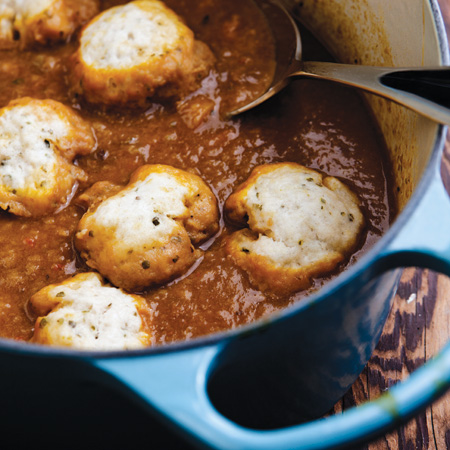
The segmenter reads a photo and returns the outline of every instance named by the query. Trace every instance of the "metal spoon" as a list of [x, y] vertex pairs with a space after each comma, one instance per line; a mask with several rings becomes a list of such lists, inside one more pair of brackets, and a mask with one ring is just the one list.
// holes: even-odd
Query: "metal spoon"
[[362, 89], [386, 98], [413, 110], [439, 123], [450, 125], [450, 67], [420, 67], [392, 68], [331, 63], [302, 61], [302, 47], [300, 33], [295, 22], [287, 10], [276, 0], [258, 0], [258, 3], [265, 13], [274, 34], [277, 58], [275, 74], [271, 84], [265, 93], [253, 101], [230, 112], [228, 116], [233, 116], [250, 110], [273, 96], [285, 87], [293, 77], [302, 77], [328, 80]]

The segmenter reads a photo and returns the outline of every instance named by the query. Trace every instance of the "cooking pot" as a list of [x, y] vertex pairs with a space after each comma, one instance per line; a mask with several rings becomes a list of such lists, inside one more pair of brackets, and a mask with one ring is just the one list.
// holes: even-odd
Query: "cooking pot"
[[[128, 423], [133, 421], [146, 431], [148, 445], [160, 448], [148, 441], [167, 425], [188, 440], [172, 442], [172, 431], [163, 436], [161, 448], [185, 448], [190, 445], [221, 449], [319, 449], [355, 444], [374, 437], [403, 422], [443, 393], [450, 385], [450, 345], [444, 348], [440, 355], [420, 369], [405, 382], [393, 388], [377, 400], [328, 418], [315, 420], [328, 411], [355, 381], [373, 352], [387, 318], [403, 266], [422, 266], [450, 275], [450, 203], [438, 173], [447, 129], [381, 98], [365, 95], [387, 144], [392, 162], [400, 213], [390, 229], [364, 257], [319, 291], [291, 307], [248, 326], [196, 340], [138, 351], [100, 353], [73, 351], [2, 340], [0, 346], [2, 364], [0, 370], [3, 432], [22, 418], [23, 434], [16, 436], [17, 442], [31, 429], [34, 444], [38, 432], [52, 422], [45, 445], [50, 447], [59, 425], [75, 420], [72, 431], [89, 422], [114, 437], [118, 427], [129, 427], [129, 435], [136, 430]], [[392, 66], [432, 66], [449, 64], [448, 48], [442, 20], [435, 0], [305, 0], [289, 2], [295, 13], [342, 62]], [[123, 396], [141, 405], [141, 415], [133, 415]], [[65, 441], [56, 440], [57, 448], [69, 448], [74, 436]], [[120, 411], [113, 408], [118, 405], [123, 412], [119, 422], [114, 422]], [[101, 447], [91, 441], [86, 441], [86, 448]], [[166, 425], [156, 426], [153, 416]], [[113, 397], [112, 390], [121, 395]]]

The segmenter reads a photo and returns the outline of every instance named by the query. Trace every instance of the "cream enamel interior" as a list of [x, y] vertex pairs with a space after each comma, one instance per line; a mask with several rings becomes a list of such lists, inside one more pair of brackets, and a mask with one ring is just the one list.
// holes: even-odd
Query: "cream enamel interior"
[[[437, 33], [429, 0], [301, 0], [288, 0], [294, 11], [294, 15], [318, 37], [336, 57], [339, 62], [365, 65], [398, 67], [435, 66], [442, 64]], [[398, 206], [400, 211], [404, 207], [418, 183], [432, 152], [439, 126], [433, 122], [391, 102], [370, 94], [365, 94], [369, 104], [375, 116], [390, 153], [398, 195]]]

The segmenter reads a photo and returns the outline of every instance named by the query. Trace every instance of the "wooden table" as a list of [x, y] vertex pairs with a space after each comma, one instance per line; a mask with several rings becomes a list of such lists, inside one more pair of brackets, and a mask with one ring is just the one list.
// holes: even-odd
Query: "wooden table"
[[[388, 388], [406, 377], [413, 371], [436, 354], [450, 338], [450, 278], [428, 270], [416, 269], [406, 269], [403, 274], [393, 307], [376, 351], [361, 375], [352, 388], [335, 408], [336, 412], [375, 398]], [[450, 392], [405, 426], [362, 448], [372, 450], [435, 449], [439, 450], [450, 449]], [[450, 193], [450, 134], [449, 132], [441, 171], [445, 185]], [[448, 34], [450, 37], [450, 0], [439, 0]]]

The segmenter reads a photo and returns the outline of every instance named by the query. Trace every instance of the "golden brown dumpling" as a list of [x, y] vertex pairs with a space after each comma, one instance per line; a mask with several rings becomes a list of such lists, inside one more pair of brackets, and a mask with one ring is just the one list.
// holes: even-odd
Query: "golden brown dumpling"
[[37, 44], [44, 45], [67, 40], [79, 27], [99, 12], [98, 0], [2, 0], [0, 4], [0, 49], [19, 47], [24, 48]]
[[151, 313], [144, 299], [136, 295], [128, 294], [119, 289], [104, 283], [100, 275], [96, 273], [82, 273], [60, 283], [47, 286], [38, 292], [29, 300], [34, 311], [40, 316], [36, 321], [34, 335], [31, 342], [50, 345], [70, 347], [87, 350], [121, 350], [142, 348], [151, 345], [151, 334], [149, 330]]
[[254, 169], [249, 177], [225, 202], [225, 210], [230, 221], [249, 226], [232, 234], [227, 243], [227, 250], [236, 263], [248, 272], [252, 280], [262, 289], [272, 289], [284, 294], [307, 288], [311, 282], [311, 278], [324, 275], [333, 270], [355, 248], [364, 224], [364, 219], [359, 207], [359, 199], [344, 184], [334, 177], [323, 177], [320, 173], [295, 163], [281, 163], [259, 166]]
[[71, 163], [77, 155], [85, 155], [95, 150], [96, 142], [90, 125], [82, 119], [71, 108], [52, 100], [39, 100], [26, 97], [13, 101], [0, 110], [0, 208], [22, 216], [38, 216], [53, 212], [64, 207], [75, 192], [79, 181], [84, 181], [86, 176], [83, 170]]
[[[170, 166], [160, 165], [145, 165], [134, 172], [128, 185], [117, 193], [90, 208], [80, 221], [76, 235], [75, 244], [88, 265], [97, 270], [116, 286], [132, 291], [137, 291], [153, 285], [164, 283], [186, 272], [201, 254], [200, 250], [194, 249], [193, 244], [197, 244], [207, 239], [217, 232], [219, 219], [217, 203], [213, 193], [200, 177]], [[82, 196], [89, 197], [89, 192]]]
[[206, 44], [195, 40], [193, 33], [175, 13], [158, 0], [140, 0], [106, 10], [94, 18], [82, 31], [79, 48], [73, 57], [74, 70], [71, 78], [74, 92], [82, 96], [90, 102], [108, 105], [144, 104], [156, 93], [160, 96], [171, 96], [192, 90], [192, 86], [201, 78], [206, 75], [214, 59], [212, 54]]

